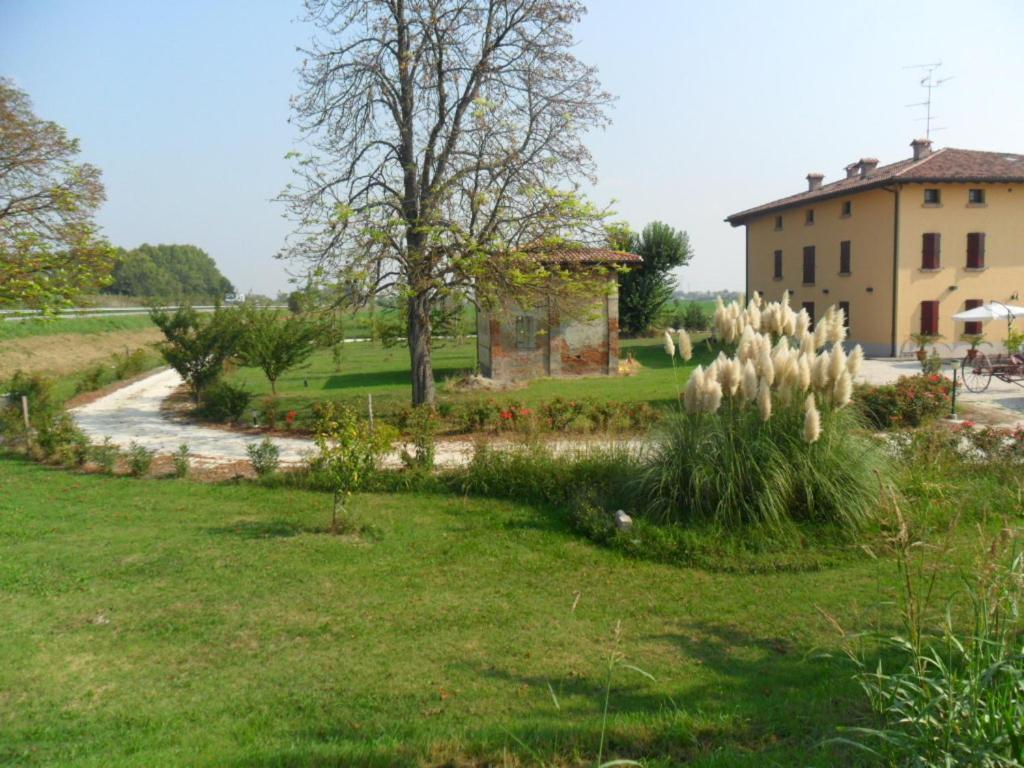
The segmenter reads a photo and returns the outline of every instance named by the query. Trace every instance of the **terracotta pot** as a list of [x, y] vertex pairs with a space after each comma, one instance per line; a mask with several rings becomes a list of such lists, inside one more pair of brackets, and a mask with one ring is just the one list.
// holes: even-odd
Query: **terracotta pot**
[[918, 360], [922, 362], [927, 359], [927, 351], [924, 349], [918, 349], [916, 352], [916, 356]]
[[967, 350], [966, 356], [969, 361], [973, 361], [977, 356], [978, 350], [974, 348], [971, 348]]

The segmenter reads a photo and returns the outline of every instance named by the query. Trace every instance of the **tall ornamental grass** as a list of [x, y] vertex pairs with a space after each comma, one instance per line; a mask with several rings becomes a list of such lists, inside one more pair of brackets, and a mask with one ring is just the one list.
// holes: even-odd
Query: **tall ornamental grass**
[[[858, 414], [849, 406], [855, 377], [864, 354], [858, 345], [848, 356], [844, 349], [845, 327], [841, 311], [831, 307], [812, 330], [807, 311], [793, 312], [787, 301], [765, 304], [756, 295], [746, 307], [719, 304], [715, 319], [716, 335], [724, 350], [706, 369], [696, 366], [681, 397], [682, 405], [657, 436], [646, 466], [639, 479], [639, 494], [649, 518], [660, 523], [708, 522], [730, 528], [751, 525], [781, 529], [794, 521], [832, 524], [846, 531], [856, 531], [873, 515], [886, 462], [882, 448], [862, 432]], [[687, 360], [689, 341], [682, 332], [678, 349]], [[667, 335], [665, 351], [675, 359], [676, 343]]]
[[1024, 762], [1024, 557], [1007, 529], [990, 544], [972, 575], [962, 577], [960, 590], [943, 605], [936, 587], [936, 575], [943, 566], [946, 550], [940, 547], [935, 564], [927, 564], [920, 553], [928, 549], [911, 539], [897, 507], [898, 531], [894, 538], [901, 581], [899, 632], [872, 632], [847, 636], [846, 651], [858, 668], [857, 678], [875, 714], [873, 724], [842, 729], [844, 735], [835, 741], [863, 749], [884, 765], [931, 766], [1021, 766]]

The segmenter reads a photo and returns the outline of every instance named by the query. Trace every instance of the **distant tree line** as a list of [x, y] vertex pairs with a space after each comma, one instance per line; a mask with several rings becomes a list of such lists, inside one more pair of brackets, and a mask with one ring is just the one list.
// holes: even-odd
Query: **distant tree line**
[[201, 249], [193, 245], [154, 245], [144, 244], [129, 251], [118, 249], [111, 275], [111, 281], [102, 291], [106, 294], [153, 298], [219, 299], [234, 291], [234, 286], [219, 270], [214, 260]]

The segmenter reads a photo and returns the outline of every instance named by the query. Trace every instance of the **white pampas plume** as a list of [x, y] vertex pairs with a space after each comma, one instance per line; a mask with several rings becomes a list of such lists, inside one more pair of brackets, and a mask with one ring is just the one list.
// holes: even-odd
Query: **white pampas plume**
[[824, 347], [828, 340], [828, 326], [823, 317], [820, 321], [815, 324], [814, 331], [814, 345], [816, 350]]
[[781, 333], [787, 336], [794, 335], [795, 329], [796, 315], [787, 303], [783, 308], [781, 320]]
[[719, 376], [719, 360], [717, 359], [711, 362], [704, 372], [704, 380], [705, 384], [711, 381], [717, 381]]
[[788, 307], [790, 304], [790, 294], [789, 290], [784, 290], [782, 297], [779, 303], [784, 307]]
[[832, 383], [837, 382], [842, 374], [846, 369], [847, 360], [845, 352], [841, 344], [837, 344], [832, 347], [829, 362], [829, 377]]
[[798, 341], [803, 345], [803, 339], [807, 336], [810, 325], [810, 316], [805, 308], [801, 308], [800, 312], [796, 314], [794, 334]]
[[722, 385], [717, 381], [705, 381], [705, 385], [703, 390], [702, 405], [704, 411], [712, 414], [717, 412], [721, 404], [723, 393]]
[[813, 394], [809, 394], [805, 403], [805, 414], [803, 435], [804, 439], [807, 443], [814, 443], [820, 438], [820, 415], [816, 406]]
[[829, 386], [829, 355], [826, 353], [821, 353], [816, 356], [811, 367], [812, 379], [812, 384], [815, 389], [819, 391], [824, 391]]
[[721, 372], [720, 381], [725, 395], [731, 397], [735, 396], [742, 382], [743, 369], [739, 359], [732, 359], [720, 367]]
[[756, 370], [752, 362], [748, 359], [743, 363], [742, 374], [742, 389], [744, 397], [749, 401], [753, 401], [757, 397], [758, 387], [758, 380]]
[[763, 303], [762, 297], [760, 295], [756, 290], [752, 294], [750, 301], [754, 306], [760, 309]]
[[814, 334], [807, 332], [800, 341], [800, 353], [808, 357], [813, 358], [816, 352], [815, 339]]
[[840, 308], [833, 307], [829, 330], [829, 341], [835, 344], [840, 344], [846, 339], [845, 315], [844, 311]]
[[749, 324], [755, 328], [759, 329], [761, 324], [761, 312], [759, 306], [752, 298], [747, 307], [746, 313]]
[[681, 327], [678, 332], [678, 345], [681, 359], [688, 362], [693, 357], [692, 343], [688, 333]]
[[847, 369], [850, 374], [851, 378], [855, 378], [858, 374], [865, 355], [860, 344], [855, 345], [848, 358], [847, 363]]
[[801, 354], [798, 359], [798, 382], [800, 390], [804, 392], [810, 387], [812, 377], [811, 370], [811, 365], [810, 361], [812, 357], [805, 354]]
[[848, 371], [844, 370], [834, 384], [833, 397], [833, 404], [838, 408], [844, 407], [850, 403], [852, 396], [853, 387], [852, 378]]
[[675, 353], [675, 346], [672, 337], [670, 333], [667, 329], [664, 333], [664, 349], [666, 353], [670, 357], [674, 357]]
[[701, 403], [703, 391], [703, 385], [704, 379], [702, 367], [698, 365], [691, 375], [684, 390], [683, 401], [684, 407], [687, 413], [697, 413], [701, 408]]
[[739, 358], [744, 360], [749, 359], [754, 356], [754, 347], [756, 334], [751, 326], [746, 326], [743, 330], [739, 339], [737, 350], [737, 354]]
[[763, 347], [757, 362], [758, 374], [766, 381], [770, 387], [775, 379], [775, 372], [770, 353], [767, 348]]
[[761, 421], [766, 422], [771, 418], [772, 410], [771, 392], [770, 385], [766, 380], [762, 379], [759, 384], [757, 398]]

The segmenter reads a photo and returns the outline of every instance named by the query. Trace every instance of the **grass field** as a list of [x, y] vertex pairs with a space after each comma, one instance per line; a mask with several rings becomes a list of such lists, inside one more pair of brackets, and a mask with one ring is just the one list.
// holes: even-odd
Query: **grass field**
[[[647, 402], [662, 408], [677, 401], [677, 386], [684, 383], [690, 367], [700, 362], [708, 363], [712, 355], [706, 346], [698, 344], [692, 361], [686, 366], [677, 362], [675, 370], [663, 349], [661, 339], [638, 339], [621, 341], [621, 360], [632, 354], [641, 366], [635, 375], [621, 377], [545, 378], [532, 381], [524, 388], [505, 392], [455, 392], [446, 383], [474, 370], [476, 363], [475, 341], [437, 345], [434, 352], [434, 370], [441, 402], [455, 403], [491, 398], [504, 402], [513, 400], [532, 407], [557, 396], [626, 402]], [[346, 401], [365, 408], [367, 394], [373, 394], [375, 407], [385, 412], [409, 405], [410, 395], [408, 349], [403, 346], [385, 348], [379, 344], [358, 342], [344, 345], [341, 367], [336, 371], [329, 351], [318, 351], [306, 364], [283, 375], [277, 384], [282, 410], [295, 409], [303, 413], [316, 401], [331, 399]], [[270, 386], [259, 369], [241, 368], [228, 377], [258, 395], [269, 395]]]
[[648, 766], [850, 765], [855, 756], [819, 744], [841, 723], [858, 722], [865, 714], [845, 664], [815, 657], [838, 640], [818, 609], [857, 627], [866, 608], [887, 596], [897, 580], [893, 563], [855, 555], [838, 567], [815, 573], [730, 575], [629, 560], [572, 536], [550, 513], [513, 504], [454, 496], [358, 495], [351, 514], [369, 530], [359, 539], [323, 535], [330, 501], [323, 495], [240, 484], [205, 485], [173, 480], [135, 480], [73, 474], [5, 457], [0, 465], [0, 763], [16, 765], [107, 766], [198, 765], [222, 766], [433, 765], [592, 765], [599, 744], [608, 655], [615, 649], [654, 680], [620, 667], [612, 677], [606, 757], [642, 757]]

